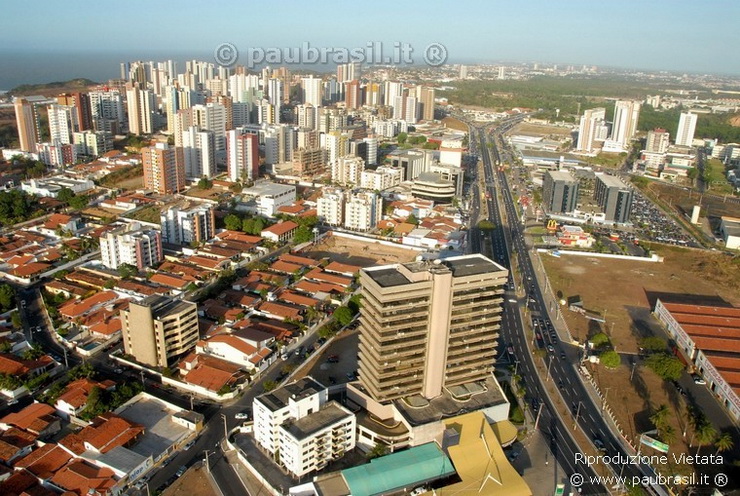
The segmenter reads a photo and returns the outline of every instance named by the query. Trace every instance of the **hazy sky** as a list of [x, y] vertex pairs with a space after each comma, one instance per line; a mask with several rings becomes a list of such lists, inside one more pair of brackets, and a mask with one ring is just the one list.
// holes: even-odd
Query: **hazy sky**
[[[122, 2], [68, 0], [62, 3], [27, 0], [3, 3], [3, 28], [0, 32], [0, 63], [22, 52], [87, 51], [142, 54], [157, 52], [208, 54], [221, 42], [233, 42], [242, 53], [247, 47], [295, 46], [306, 40], [314, 46], [364, 46], [368, 41], [409, 42], [418, 51], [432, 41], [446, 45], [450, 61], [533, 61], [740, 74], [740, 0], [671, 0], [615, 0], [608, 2], [593, 0], [505, 0], [404, 2], [400, 1], [339, 1], [213, 2], [182, 0], [170, 2], [129, 0]], [[117, 71], [119, 59], [111, 60], [112, 70]]]

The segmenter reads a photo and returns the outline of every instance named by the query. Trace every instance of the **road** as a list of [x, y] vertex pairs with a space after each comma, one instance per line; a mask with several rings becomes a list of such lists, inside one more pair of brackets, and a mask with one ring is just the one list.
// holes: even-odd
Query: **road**
[[[566, 431], [573, 428], [573, 416], [561, 420], [555, 409], [555, 398], [549, 395], [536, 369], [534, 360], [540, 360], [530, 350], [529, 339], [534, 347], [549, 349], [544, 359], [548, 372], [546, 381], [558, 385], [558, 393], [564, 404], [571, 408], [571, 415], [576, 416], [578, 425], [588, 437], [599, 439], [604, 445], [607, 454], [627, 454], [612, 433], [602, 415], [602, 404], [595, 404], [586, 390], [576, 369], [581, 350], [573, 346], [561, 344], [549, 314], [557, 309], [548, 307], [542, 291], [537, 282], [531, 256], [505, 175], [496, 166], [499, 160], [498, 147], [501, 143], [501, 135], [516, 122], [516, 118], [504, 121], [494, 129], [491, 150], [486, 145], [487, 136], [484, 130], [477, 130], [482, 152], [487, 189], [491, 198], [487, 200], [492, 222], [496, 225], [492, 238], [493, 256], [501, 263], [509, 263], [511, 250], [516, 251], [519, 271], [525, 288], [520, 288], [521, 298], [511, 289], [507, 292], [500, 341], [507, 346], [511, 345], [518, 360], [517, 368], [525, 383], [528, 393], [542, 403], [539, 427], [552, 441], [553, 454], [569, 475], [576, 473], [586, 476], [593, 475], [592, 468], [576, 462], [575, 454], [582, 452], [572, 437]], [[653, 473], [649, 467], [632, 465], [612, 467], [617, 473], [628, 477]], [[520, 305], [525, 307], [525, 313], [538, 322], [539, 339], [526, 332], [519, 309]], [[591, 485], [582, 485], [581, 494], [605, 494], [609, 488]], [[661, 486], [649, 488], [652, 494], [667, 494]], [[503, 221], [498, 200], [499, 196], [504, 206], [506, 221]]]

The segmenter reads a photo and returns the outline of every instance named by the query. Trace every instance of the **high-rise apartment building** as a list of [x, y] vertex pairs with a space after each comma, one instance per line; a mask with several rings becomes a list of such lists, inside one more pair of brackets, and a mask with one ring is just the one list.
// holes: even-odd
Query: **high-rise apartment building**
[[567, 172], [563, 171], [549, 171], [544, 175], [543, 182], [543, 206], [547, 212], [559, 214], [572, 212], [576, 208], [578, 197], [578, 181], [574, 176]]
[[302, 97], [303, 104], [309, 104], [315, 107], [320, 107], [322, 104], [322, 79], [311, 76], [301, 79]]
[[255, 181], [259, 175], [259, 143], [257, 135], [238, 128], [227, 132], [227, 166], [229, 178], [232, 182], [238, 182]]
[[629, 141], [634, 137], [637, 128], [639, 117], [641, 102], [637, 101], [616, 101], [615, 106], [614, 117], [610, 139], [610, 143], [605, 143], [605, 148], [608, 151], [627, 150]]
[[204, 177], [212, 177], [216, 175], [216, 161], [215, 136], [212, 131], [202, 131], [198, 126], [192, 126], [182, 134], [182, 148], [185, 177], [188, 179], [198, 179]]
[[345, 204], [344, 228], [357, 231], [369, 231], [375, 228], [382, 216], [382, 197], [371, 190], [356, 189], [349, 192]]
[[136, 267], [140, 270], [155, 265], [163, 259], [161, 234], [157, 230], [147, 229], [142, 229], [138, 222], [109, 232], [100, 237], [100, 250], [103, 265], [112, 269], [116, 269], [123, 264], [128, 264]]
[[160, 194], [170, 194], [179, 192], [185, 188], [185, 175], [183, 153], [182, 148], [169, 146], [167, 143], [156, 143], [155, 147], [146, 147], [141, 149], [143, 166], [144, 184], [144, 188], [153, 190]]
[[77, 115], [74, 108], [66, 105], [52, 104], [47, 107], [48, 122], [49, 126], [50, 139], [51, 143], [55, 143], [68, 144], [72, 143], [72, 136], [78, 126], [76, 122]]
[[324, 160], [324, 150], [315, 146], [314, 148], [299, 148], [294, 151], [292, 160], [293, 168], [293, 174], [299, 177], [313, 178], [322, 173], [325, 169]]
[[203, 204], [184, 209], [178, 206], [168, 208], [160, 214], [160, 221], [162, 232], [162, 242], [177, 245], [199, 244], [213, 238], [215, 234], [215, 211], [212, 206]]
[[681, 112], [675, 143], [675, 145], [691, 147], [693, 142], [698, 116], [698, 115], [690, 112]]
[[142, 89], [137, 85], [127, 85], [126, 92], [129, 132], [134, 135], [149, 134], [154, 132], [153, 114], [155, 109], [155, 103], [154, 94], [149, 90]]
[[342, 225], [344, 217], [344, 211], [345, 193], [343, 189], [331, 187], [324, 187], [321, 191], [321, 195], [317, 201], [317, 217], [323, 222], [332, 226], [338, 226]]
[[74, 121], [78, 124], [74, 131], [92, 130], [93, 127], [91, 103], [88, 93], [76, 92], [74, 93], [65, 93], [57, 96], [57, 103], [60, 105], [64, 105], [74, 107], [75, 116]]
[[600, 130], [605, 128], [605, 108], [595, 108], [586, 110], [580, 120], [578, 137], [576, 149], [580, 151], [589, 152], [593, 151], [597, 140], [600, 136]]
[[358, 186], [360, 183], [361, 175], [365, 167], [364, 161], [360, 157], [350, 155], [338, 158], [338, 159], [331, 163], [332, 171], [332, 180], [334, 183], [346, 186]]
[[650, 153], [660, 153], [658, 154], [666, 153], [670, 144], [669, 133], [665, 129], [657, 128], [655, 130], [649, 131], [647, 134], [646, 151]]
[[198, 340], [198, 316], [196, 303], [159, 295], [151, 295], [138, 302], [131, 301], [128, 308], [121, 311], [122, 330], [125, 353], [134, 357], [137, 362], [154, 367], [168, 367], [173, 365], [177, 359], [191, 350]]
[[112, 134], [116, 134], [120, 132], [123, 125], [126, 120], [123, 103], [120, 92], [117, 90], [106, 88], [102, 90], [89, 93], [91, 113], [94, 127], [96, 131], [106, 131]]
[[416, 86], [416, 96], [419, 107], [419, 119], [426, 121], [432, 121], [434, 118], [435, 92], [434, 88], [420, 86]]
[[482, 255], [476, 254], [437, 260], [388, 265], [361, 269], [360, 276], [363, 300], [359, 342], [359, 381], [372, 398], [381, 403], [415, 395], [430, 399], [436, 398], [452, 387], [487, 380], [494, 368], [496, 342], [501, 321], [503, 290], [509, 272]]
[[604, 212], [607, 221], [618, 223], [627, 223], [629, 221], [633, 199], [633, 190], [618, 177], [604, 174], [598, 174], [596, 178], [594, 197]]
[[20, 150], [27, 152], [36, 152], [36, 144], [40, 142], [39, 123], [39, 117], [37, 109], [35, 105], [24, 98], [15, 98], [14, 105], [19, 138]]
[[353, 80], [345, 83], [345, 105], [347, 109], [359, 109], [362, 105], [362, 96], [360, 84], [359, 80]]

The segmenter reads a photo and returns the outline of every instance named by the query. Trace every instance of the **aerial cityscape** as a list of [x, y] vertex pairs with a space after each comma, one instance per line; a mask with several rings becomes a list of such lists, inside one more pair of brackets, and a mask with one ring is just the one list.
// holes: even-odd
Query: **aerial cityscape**
[[136, 1], [108, 5], [79, 0], [47, 16], [50, 5], [33, 0], [4, 6], [6, 25], [0, 34], [0, 451], [0, 496], [90, 496], [651, 495], [740, 495], [740, 53], [740, 3], [621, 2], [599, 9], [591, 2], [386, 2], [356, 6], [323, 0], [256, 5], [227, 2], [218, 8], [186, 0], [177, 6]]

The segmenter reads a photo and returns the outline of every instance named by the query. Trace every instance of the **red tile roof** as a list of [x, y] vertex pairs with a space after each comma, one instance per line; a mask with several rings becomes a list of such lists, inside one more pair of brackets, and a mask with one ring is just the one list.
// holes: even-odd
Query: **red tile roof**
[[66, 451], [55, 444], [47, 444], [29, 453], [30, 454], [14, 463], [15, 469], [24, 468], [38, 477], [42, 479], [47, 479], [51, 477], [61, 468], [71, 460], [72, 456]]
[[277, 236], [281, 236], [288, 233], [293, 230], [297, 229], [299, 227], [298, 224], [292, 221], [284, 221], [266, 228], [261, 231], [261, 234], [264, 238], [264, 233], [271, 233]]
[[266, 301], [261, 303], [257, 308], [260, 311], [276, 317], [284, 319], [301, 320], [302, 318], [300, 309], [290, 305]]
[[64, 392], [58, 397], [57, 402], [63, 401], [76, 409], [85, 405], [89, 394], [92, 389], [97, 386], [103, 389], [108, 389], [115, 386], [115, 383], [109, 380], [104, 381], [100, 383], [86, 378], [80, 378], [67, 385]]
[[345, 264], [333, 261], [324, 267], [324, 271], [329, 272], [337, 273], [349, 276], [353, 276], [359, 273], [361, 267], [353, 265]]
[[51, 268], [51, 264], [40, 262], [31, 262], [24, 265], [18, 267], [12, 270], [11, 274], [17, 277], [23, 278], [27, 278], [33, 275], [45, 272]]
[[18, 412], [11, 413], [0, 419], [0, 423], [9, 424], [28, 431], [38, 434], [48, 427], [48, 425], [59, 419], [54, 415], [55, 409], [51, 406], [44, 403], [32, 403]]
[[351, 285], [354, 280], [350, 277], [342, 276], [333, 274], [329, 274], [323, 271], [319, 268], [315, 268], [309, 272], [304, 276], [306, 279], [332, 283], [345, 287], [347, 287]]
[[320, 303], [320, 301], [314, 298], [309, 297], [290, 290], [286, 290], [281, 292], [278, 296], [279, 300], [286, 302], [308, 307], [314, 307]]
[[88, 496], [93, 490], [92, 494], [108, 495], [113, 488], [116, 484], [115, 474], [110, 468], [100, 468], [96, 466], [80, 460], [76, 460], [71, 462], [61, 469], [52, 477], [51, 482], [57, 486], [80, 496]]
[[109, 303], [119, 299], [119, 296], [113, 291], [104, 291], [82, 300], [73, 300], [65, 304], [59, 308], [59, 313], [63, 316], [69, 319], [73, 319], [81, 316], [89, 312], [95, 307]]
[[279, 256], [279, 260], [282, 260], [289, 263], [298, 264], [310, 267], [314, 267], [318, 265], [317, 261], [311, 258], [288, 253], [286, 253]]

